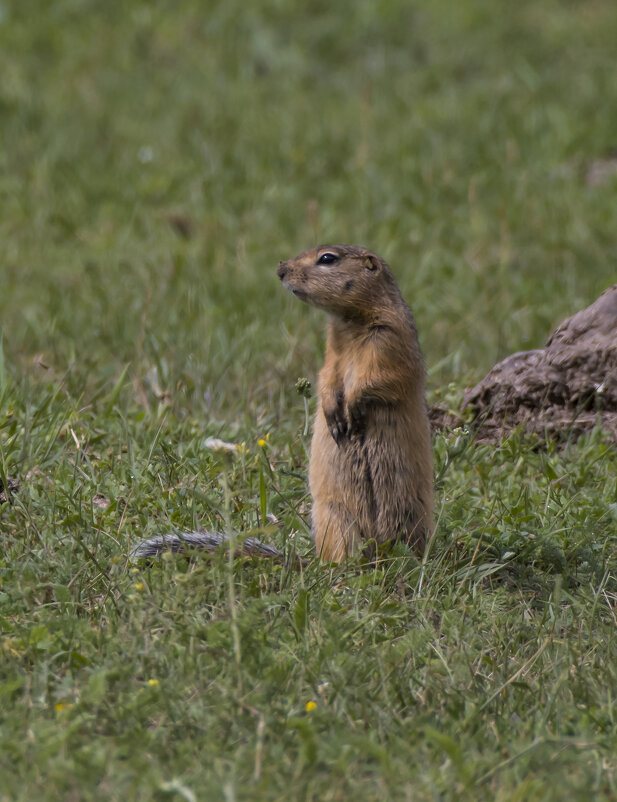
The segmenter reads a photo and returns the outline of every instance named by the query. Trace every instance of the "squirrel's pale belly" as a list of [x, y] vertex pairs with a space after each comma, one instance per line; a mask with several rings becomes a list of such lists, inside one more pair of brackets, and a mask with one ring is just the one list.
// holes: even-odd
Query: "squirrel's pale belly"
[[365, 431], [336, 444], [328, 429], [321, 408], [316, 415], [309, 470], [309, 484], [313, 502], [313, 531], [317, 550], [326, 559], [339, 559], [345, 555], [340, 553], [342, 539], [346, 554], [350, 554], [363, 544], [372, 541], [382, 543], [401, 539], [416, 543], [423, 541], [430, 522], [425, 520], [425, 511], [432, 496], [432, 487], [427, 482], [417, 457], [427, 451], [422, 436], [428, 438], [428, 433], [417, 432], [416, 418], [404, 409], [382, 405], [368, 412]]

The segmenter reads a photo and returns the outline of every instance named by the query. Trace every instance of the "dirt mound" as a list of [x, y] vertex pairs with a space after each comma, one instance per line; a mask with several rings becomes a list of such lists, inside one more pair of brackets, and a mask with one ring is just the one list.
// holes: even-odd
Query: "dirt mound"
[[[494, 366], [484, 379], [465, 395], [464, 409], [473, 409], [480, 440], [499, 440], [513, 428], [521, 425], [527, 432], [545, 436], [580, 435], [599, 423], [617, 443], [617, 283], [604, 292], [593, 304], [564, 321], [549, 338], [544, 348], [513, 354]], [[437, 425], [444, 417], [442, 411], [434, 409], [432, 417]]]

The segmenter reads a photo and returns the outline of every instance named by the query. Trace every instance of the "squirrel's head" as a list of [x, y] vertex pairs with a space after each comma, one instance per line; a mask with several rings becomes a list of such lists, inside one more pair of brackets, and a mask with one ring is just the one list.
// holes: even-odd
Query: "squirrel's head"
[[277, 273], [284, 286], [299, 298], [338, 317], [361, 320], [370, 319], [377, 303], [395, 284], [387, 264], [379, 257], [365, 248], [345, 245], [327, 245], [305, 251], [292, 260], [280, 262]]

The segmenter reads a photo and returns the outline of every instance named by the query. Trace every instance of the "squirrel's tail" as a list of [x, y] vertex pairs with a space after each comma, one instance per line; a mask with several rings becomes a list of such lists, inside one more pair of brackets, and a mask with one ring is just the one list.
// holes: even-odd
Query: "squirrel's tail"
[[[153, 558], [165, 551], [179, 552], [195, 549], [213, 552], [222, 547], [228, 547], [230, 540], [228, 536], [222, 533], [202, 531], [188, 533], [159, 535], [139, 541], [131, 550], [131, 556], [133, 560]], [[286, 555], [275, 547], [264, 543], [253, 537], [248, 537], [238, 541], [238, 552], [246, 556], [254, 556], [274, 559], [280, 562], [286, 562]], [[295, 561], [300, 565], [304, 565], [305, 561], [296, 556]]]

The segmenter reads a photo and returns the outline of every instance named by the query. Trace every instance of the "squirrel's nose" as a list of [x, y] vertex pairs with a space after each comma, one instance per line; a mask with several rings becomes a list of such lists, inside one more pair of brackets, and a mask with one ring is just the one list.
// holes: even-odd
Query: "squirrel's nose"
[[287, 272], [287, 266], [286, 262], [281, 261], [277, 270], [277, 275], [282, 281], [285, 277]]

